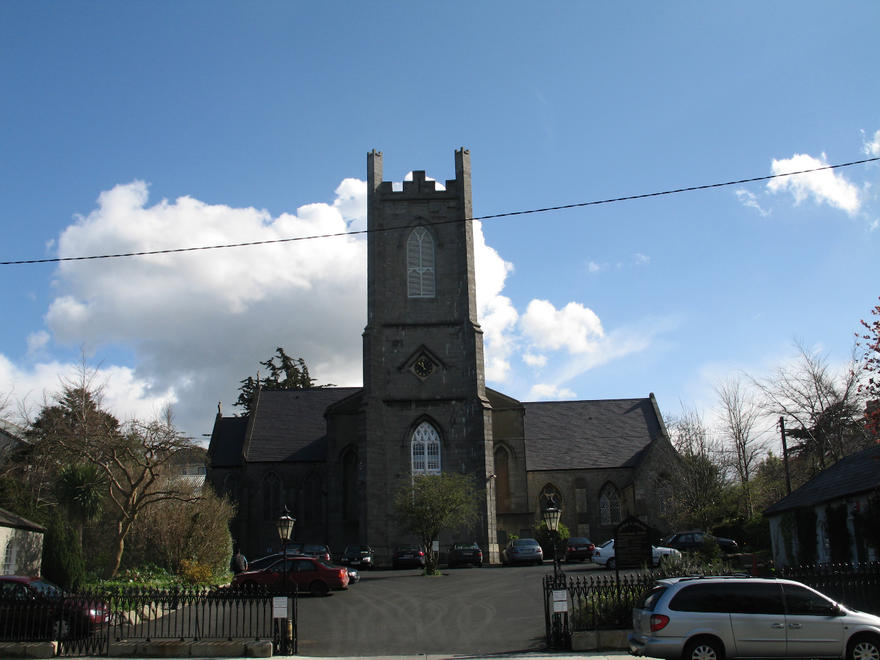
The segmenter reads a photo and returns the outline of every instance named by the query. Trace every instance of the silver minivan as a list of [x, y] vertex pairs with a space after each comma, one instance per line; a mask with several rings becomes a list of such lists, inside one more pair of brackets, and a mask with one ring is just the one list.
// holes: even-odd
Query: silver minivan
[[721, 660], [733, 658], [846, 658], [850, 660], [880, 660], [880, 617], [847, 608], [811, 588], [793, 580], [740, 577], [686, 577], [661, 580], [639, 600], [633, 611], [633, 630], [628, 636], [630, 654], [674, 660]]

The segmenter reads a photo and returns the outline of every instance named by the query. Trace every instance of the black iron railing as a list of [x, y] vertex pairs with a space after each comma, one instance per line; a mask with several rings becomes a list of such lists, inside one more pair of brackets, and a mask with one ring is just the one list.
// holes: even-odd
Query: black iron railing
[[[43, 598], [36, 596], [0, 597], [0, 641], [22, 642], [59, 641], [60, 653], [66, 655], [107, 655], [112, 642], [174, 640], [184, 642], [211, 640], [272, 640], [275, 654], [296, 654], [296, 590], [286, 595], [273, 593], [261, 588], [216, 588], [208, 589], [188, 588], [154, 589], [133, 587], [120, 589], [80, 592], [59, 598]], [[275, 619], [279, 612], [287, 612], [286, 622]]]

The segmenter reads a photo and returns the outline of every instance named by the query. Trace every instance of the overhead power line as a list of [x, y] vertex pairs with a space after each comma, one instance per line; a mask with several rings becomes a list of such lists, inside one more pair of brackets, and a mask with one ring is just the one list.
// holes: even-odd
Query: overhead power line
[[[792, 172], [746, 178], [724, 182], [692, 186], [647, 193], [525, 210], [506, 212], [475, 217], [442, 221], [435, 224], [443, 224], [473, 220], [486, 220], [586, 207], [649, 198], [744, 184], [829, 170], [839, 169], [876, 161], [880, 161], [880, 156]], [[392, 231], [403, 227], [389, 227], [379, 230], [361, 230], [266, 240], [204, 246], [173, 248], [157, 250], [83, 256], [6, 261], [1, 261], [0, 265], [18, 265], [119, 258], [223, 249], [322, 239], [365, 234], [371, 231]]]

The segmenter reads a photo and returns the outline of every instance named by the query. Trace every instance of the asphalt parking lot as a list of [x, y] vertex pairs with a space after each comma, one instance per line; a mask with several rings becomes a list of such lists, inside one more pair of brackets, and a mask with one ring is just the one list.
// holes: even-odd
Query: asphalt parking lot
[[[343, 592], [334, 592], [326, 597], [301, 597], [298, 601], [298, 653], [307, 656], [475, 655], [545, 651], [542, 577], [552, 571], [552, 564], [547, 562], [542, 566], [526, 566], [443, 569], [440, 576], [426, 577], [417, 570], [389, 570], [361, 571], [361, 581]], [[594, 564], [573, 564], [564, 566], [567, 573], [574, 574], [602, 569]]]

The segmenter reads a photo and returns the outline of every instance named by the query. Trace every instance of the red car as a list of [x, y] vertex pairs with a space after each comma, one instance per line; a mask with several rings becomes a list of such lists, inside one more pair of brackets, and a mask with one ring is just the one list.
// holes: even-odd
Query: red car
[[110, 611], [105, 603], [83, 596], [65, 593], [60, 587], [40, 577], [24, 576], [0, 576], [0, 640], [8, 641], [47, 640], [61, 640], [87, 637], [110, 620]]
[[325, 560], [306, 556], [287, 557], [287, 570], [285, 574], [285, 562], [283, 558], [263, 569], [243, 572], [236, 575], [232, 582], [232, 586], [264, 586], [273, 591], [282, 592], [287, 584], [291, 588], [295, 585], [298, 591], [307, 591], [314, 595], [325, 595], [331, 590], [343, 590], [348, 588], [349, 582], [348, 570], [344, 567], [334, 566]]

